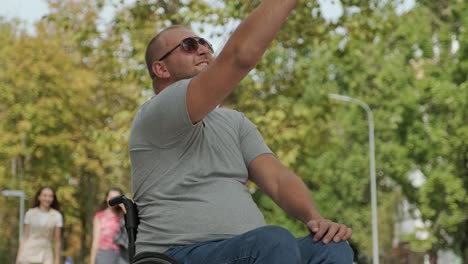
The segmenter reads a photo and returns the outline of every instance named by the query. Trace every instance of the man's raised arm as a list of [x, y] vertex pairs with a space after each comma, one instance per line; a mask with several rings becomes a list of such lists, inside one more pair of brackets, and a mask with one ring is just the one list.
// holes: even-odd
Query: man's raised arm
[[235, 88], [238, 84], [258, 62], [286, 20], [288, 15], [296, 5], [299, 0], [263, 0], [260, 4], [238, 27], [234, 32], [219, 55], [207, 69], [192, 79], [187, 91], [187, 106], [191, 121], [195, 123], [202, 119], [228, 96]]

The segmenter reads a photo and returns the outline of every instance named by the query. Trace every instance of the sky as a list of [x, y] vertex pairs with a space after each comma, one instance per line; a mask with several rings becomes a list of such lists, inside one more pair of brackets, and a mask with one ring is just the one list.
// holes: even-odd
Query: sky
[[43, 0], [0, 0], [0, 16], [4, 17], [9, 18], [17, 17], [27, 22], [27, 24], [31, 25], [45, 14], [47, 13], [47, 3]]
[[[0, 0], [0, 16], [9, 17], [18, 17], [26, 21], [31, 24], [42, 16], [47, 13], [47, 5], [46, 0]], [[330, 19], [334, 19], [342, 14], [341, 5], [339, 0], [317, 0], [321, 5], [322, 12], [326, 18]], [[402, 0], [401, 8], [403, 12], [404, 11], [414, 6], [415, 0]], [[131, 2], [134, 0], [128, 0], [125, 2]]]
[[[17, 17], [25, 21], [27, 27], [30, 27], [35, 21], [39, 20], [42, 16], [46, 14], [48, 10], [46, 0], [0, 0], [0, 16], [4, 17], [9, 18]], [[331, 19], [333, 19], [342, 14], [340, 7], [339, 1], [327, 0], [319, 0], [322, 6], [322, 10], [324, 14]], [[110, 16], [113, 10], [108, 10], [107, 12]], [[132, 0], [127, 0], [127, 2], [131, 2]]]
[[[8, 19], [15, 18], [13, 17], [19, 18], [25, 23], [24, 25], [28, 32], [33, 33], [34, 29], [33, 24], [48, 12], [48, 6], [45, 0], [0, 0], [0, 15]], [[341, 4], [339, 0], [318, 0], [321, 6], [321, 12], [325, 19], [332, 21], [337, 19], [342, 15], [343, 11]], [[406, 12], [414, 6], [416, 0], [398, 0], [402, 3], [399, 7], [399, 12]], [[103, 22], [112, 18], [113, 14], [113, 10], [110, 6], [105, 8], [102, 15]], [[217, 51], [223, 44], [228, 36], [225, 37], [218, 40], [213, 40], [213, 46]], [[124, 0], [127, 4], [136, 1], [134, 0]], [[112, 0], [117, 1], [119, 0]], [[215, 1], [217, 0], [210, 0]]]
[[[15, 18], [19, 18], [25, 23], [25, 27], [30, 33], [34, 32], [33, 26], [34, 22], [38, 21], [40, 18], [48, 13], [48, 5], [46, 0], [0, 0], [0, 15], [8, 19]], [[103, 11], [102, 18], [105, 21], [111, 19], [113, 14], [113, 8], [110, 6], [106, 6]], [[126, 3], [130, 3], [136, 0], [125, 0]]]
[[[33, 24], [43, 16], [48, 13], [48, 6], [46, 0], [0, 0], [0, 16], [6, 17], [7, 19], [16, 18], [20, 18], [24, 23], [24, 27], [29, 33], [34, 34], [34, 29]], [[338, 18], [342, 13], [340, 1], [330, 0], [317, 0], [321, 3], [322, 13], [327, 18], [332, 20]], [[227, 40], [229, 36], [221, 36], [220, 38], [212, 37], [211, 40], [213, 47], [218, 53]], [[107, 24], [106, 21], [111, 20], [113, 14], [113, 10], [111, 7], [107, 7], [102, 14], [103, 25]], [[229, 24], [227, 28], [235, 28], [238, 22]], [[230, 32], [223, 29], [213, 29], [213, 31], [220, 32]], [[127, 4], [136, 0], [125, 0]], [[195, 33], [200, 33], [195, 29], [194, 27]], [[215, 1], [217, 0], [210, 0]]]

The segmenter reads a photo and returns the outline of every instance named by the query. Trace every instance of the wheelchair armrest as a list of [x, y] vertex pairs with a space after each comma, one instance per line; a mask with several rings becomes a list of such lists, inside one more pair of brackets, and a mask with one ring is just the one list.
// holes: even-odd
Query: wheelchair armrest
[[157, 253], [143, 252], [135, 256], [135, 245], [137, 229], [139, 223], [138, 212], [136, 204], [130, 199], [123, 195], [119, 195], [109, 200], [109, 206], [118, 206], [119, 204], [123, 204], [126, 210], [125, 219], [125, 225], [128, 233], [129, 241], [129, 257], [130, 263], [135, 264], [179, 264], [176, 260], [169, 256], [161, 253]]
[[116, 206], [120, 204], [123, 204], [126, 210], [125, 215], [125, 226], [127, 231], [128, 239], [128, 246], [129, 260], [131, 261], [135, 254], [135, 244], [137, 232], [139, 221], [137, 208], [135, 203], [124, 195], [120, 195], [109, 200], [109, 206]]
[[123, 203], [124, 198], [125, 199], [129, 199], [125, 197], [126, 196], [122, 194], [122, 195], [117, 196], [112, 198], [113, 199], [110, 199], [108, 203], [109, 203], [109, 205], [113, 207], [118, 205], [122, 203]]
[[139, 223], [138, 218], [138, 213], [136, 205], [133, 201], [122, 194], [122, 195], [117, 196], [109, 200], [109, 205], [112, 206], [116, 206], [120, 204], [123, 204], [126, 210], [125, 218], [126, 222], [126, 227], [129, 229], [133, 228], [135, 229], [137, 228]]

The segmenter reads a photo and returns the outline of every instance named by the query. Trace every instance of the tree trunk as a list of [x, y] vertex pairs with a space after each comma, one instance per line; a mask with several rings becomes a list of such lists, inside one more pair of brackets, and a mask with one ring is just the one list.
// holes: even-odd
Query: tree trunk
[[429, 251], [429, 263], [432, 264], [437, 264], [438, 262], [438, 258], [437, 249], [433, 249]]

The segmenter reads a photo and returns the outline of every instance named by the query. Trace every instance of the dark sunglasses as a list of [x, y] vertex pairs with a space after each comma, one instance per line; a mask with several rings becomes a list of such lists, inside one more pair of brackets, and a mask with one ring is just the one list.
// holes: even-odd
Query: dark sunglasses
[[206, 47], [211, 52], [209, 53], [214, 53], [214, 51], [210, 43], [206, 40], [202, 38], [199, 38], [189, 37], [184, 39], [183, 39], [179, 44], [162, 56], [158, 61], [164, 60], [167, 57], [174, 51], [179, 47], [182, 47], [184, 51], [188, 52], [189, 53], [193, 53], [197, 51], [199, 47], [199, 45], [202, 45]]

